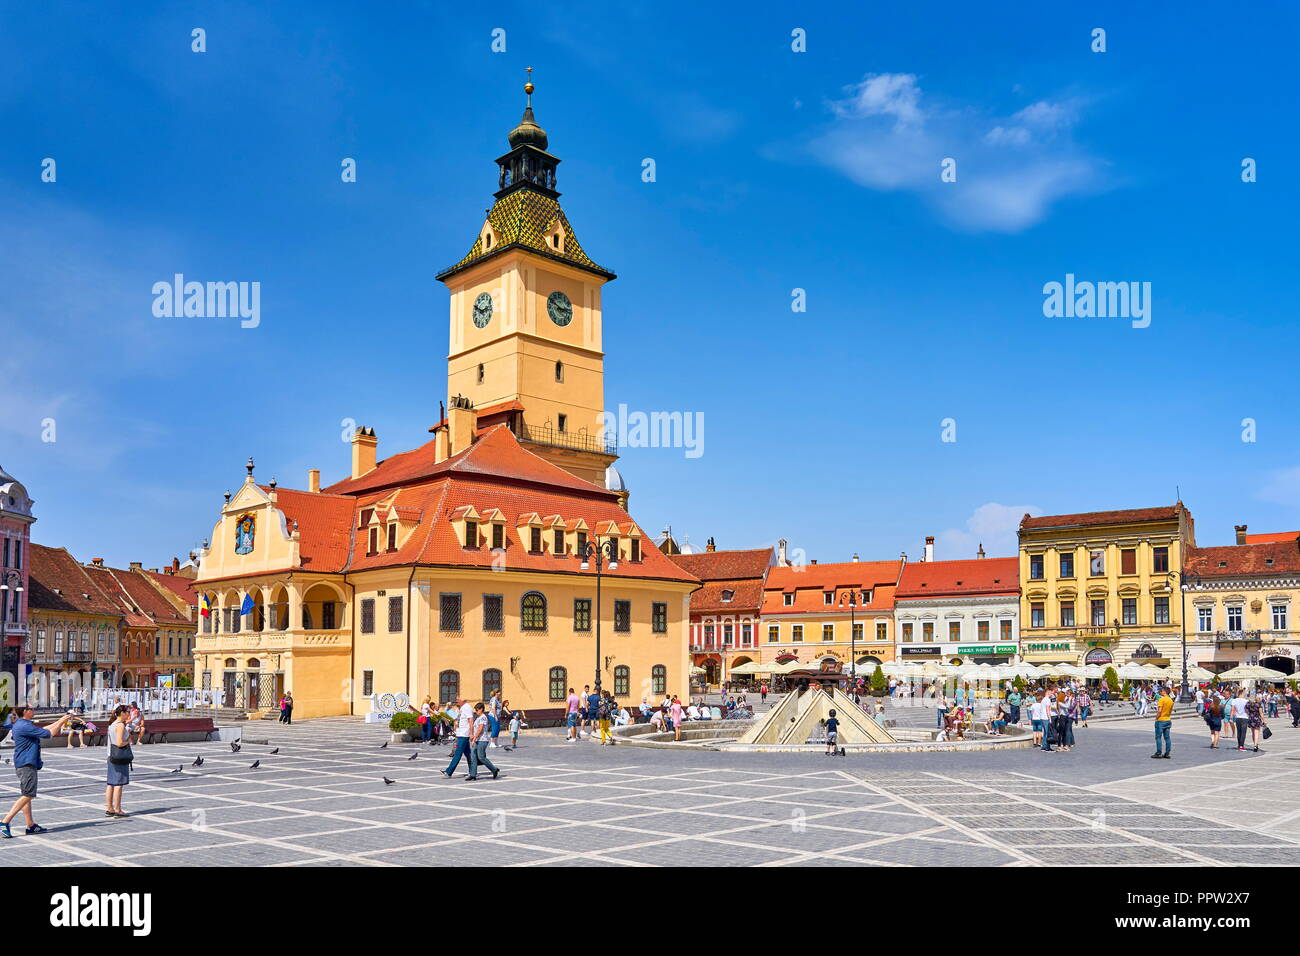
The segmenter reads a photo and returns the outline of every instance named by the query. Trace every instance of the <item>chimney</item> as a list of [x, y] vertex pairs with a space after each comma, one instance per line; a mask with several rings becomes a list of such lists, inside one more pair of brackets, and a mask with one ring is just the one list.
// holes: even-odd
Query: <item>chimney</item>
[[782, 567], [789, 567], [787, 551], [787, 543], [786, 539], [779, 539], [777, 550], [777, 566]]
[[434, 428], [435, 438], [435, 462], [439, 463], [445, 460], [449, 457], [449, 451], [450, 443], [449, 430], [446, 424]]
[[856, 553], [854, 553], [851, 559], [853, 563], [857, 563], [859, 560], [859, 555]]
[[1242, 545], [1246, 543], [1247, 525], [1243, 524], [1243, 525], [1234, 526], [1235, 534], [1235, 543], [1238, 545]]
[[370, 472], [376, 467], [377, 455], [377, 439], [372, 428], [360, 427], [354, 433], [351, 442], [351, 478], [356, 479]]
[[169, 574], [174, 574], [179, 571], [180, 563], [178, 557], [174, 557], [170, 565], [167, 570]]
[[92, 558], [92, 564], [97, 567], [104, 567], [104, 560], [101, 556], [100, 558]]
[[977, 559], [983, 559], [987, 556], [982, 546], [982, 542], [980, 542], [977, 554]]
[[142, 562], [133, 561], [129, 563], [129, 569], [134, 572], [135, 571], [143, 571]]
[[934, 546], [935, 538], [932, 536], [927, 536], [925, 539], [924, 551], [922, 560], [926, 562], [932, 562], [934, 559]]
[[448, 442], [448, 455], [454, 456], [470, 447], [474, 440], [477, 424], [477, 414], [471, 401], [458, 394], [451, 399], [447, 415], [449, 437]]
[[710, 537], [707, 542], [706, 548], [706, 552], [711, 553], [716, 552], [716, 547], [715, 543], [714, 538]]
[[813, 565], [817, 565], [817, 559], [811, 559], [810, 564]]
[[308, 491], [312, 493], [319, 493], [320, 489], [320, 469], [309, 469], [308, 476]]

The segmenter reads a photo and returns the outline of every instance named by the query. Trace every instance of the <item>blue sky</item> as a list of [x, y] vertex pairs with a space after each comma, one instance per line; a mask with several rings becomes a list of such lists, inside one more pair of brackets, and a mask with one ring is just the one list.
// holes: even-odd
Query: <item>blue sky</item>
[[[762, 546], [784, 536], [809, 559], [888, 558], [937, 534], [940, 559], [1011, 552], [1018, 515], [1169, 504], [1180, 486], [1204, 544], [1229, 543], [1236, 522], [1260, 531], [1300, 528], [1295, 301], [1295, 7], [1263, 3], [1244, 13], [1211, 4], [1007, 4], [993, 14], [968, 5], [608, 4], [452, 4], [208, 3], [4, 6], [0, 26], [0, 461], [37, 499], [36, 541], [119, 562], [163, 563], [204, 539], [250, 453], [262, 479], [300, 488], [310, 466], [336, 480], [349, 465], [342, 420], [374, 426], [383, 456], [424, 442], [445, 391], [446, 292], [433, 276], [470, 247], [496, 184], [494, 163], [521, 111], [524, 66], [535, 67], [537, 118], [549, 133], [567, 215], [590, 255], [620, 275], [605, 291], [606, 405], [704, 413], [705, 454], [691, 460], [679, 449], [627, 449], [621, 464], [640, 524], [728, 547]], [[193, 279], [261, 282], [261, 326], [242, 330], [236, 320], [153, 317], [151, 286], [180, 272]], [[1119, 318], [1044, 318], [1042, 286], [1065, 277], [1152, 283], [1152, 323], [1142, 330]], [[340, 182], [342, 158], [358, 160], [358, 182]], [[940, 161], [957, 159], [957, 182], [939, 182]], [[207, 53], [190, 52], [192, 28], [206, 30]], [[1244, 157], [1258, 161], [1258, 182], [1240, 181]], [[43, 158], [57, 160], [57, 182], [41, 182]], [[807, 312], [790, 311], [794, 288], [806, 290]], [[506, 30], [506, 53], [491, 52], [493, 29]], [[1256, 420], [1257, 441], [1242, 442], [1242, 419]], [[1106, 29], [1106, 53], [1090, 51], [1096, 27]], [[945, 418], [956, 420], [956, 442], [940, 441]], [[644, 158], [656, 160], [656, 182], [641, 181]], [[806, 31], [806, 52], [791, 51], [794, 29]], [[41, 441], [44, 419], [56, 420], [56, 441]]]

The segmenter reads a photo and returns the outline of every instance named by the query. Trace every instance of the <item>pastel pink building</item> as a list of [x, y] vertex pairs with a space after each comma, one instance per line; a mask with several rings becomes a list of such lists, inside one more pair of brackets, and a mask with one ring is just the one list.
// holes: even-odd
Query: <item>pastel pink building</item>
[[30, 527], [35, 520], [32, 511], [33, 502], [28, 495], [25, 487], [0, 467], [0, 673], [0, 703], [12, 704], [25, 699], [25, 651], [29, 638], [28, 609], [27, 603], [29, 577]]

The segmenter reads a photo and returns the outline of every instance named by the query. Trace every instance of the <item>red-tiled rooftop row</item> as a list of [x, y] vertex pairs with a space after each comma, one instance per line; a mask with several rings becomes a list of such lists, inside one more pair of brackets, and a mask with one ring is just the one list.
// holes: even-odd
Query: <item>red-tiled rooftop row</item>
[[1293, 540], [1201, 548], [1189, 548], [1184, 559], [1184, 571], [1208, 578], [1300, 572], [1300, 541]]
[[1154, 522], [1176, 519], [1182, 506], [1181, 502], [1174, 505], [1151, 508], [1134, 509], [1033, 517], [1027, 514], [1021, 519], [1020, 528], [1026, 530], [1033, 529]]
[[895, 595], [896, 599], [938, 596], [1017, 594], [1019, 589], [1019, 558], [1010, 557], [909, 563], [904, 569], [900, 583]]
[[723, 580], [762, 579], [771, 564], [773, 552], [769, 549], [736, 550], [670, 555], [670, 559], [683, 569], [704, 581]]

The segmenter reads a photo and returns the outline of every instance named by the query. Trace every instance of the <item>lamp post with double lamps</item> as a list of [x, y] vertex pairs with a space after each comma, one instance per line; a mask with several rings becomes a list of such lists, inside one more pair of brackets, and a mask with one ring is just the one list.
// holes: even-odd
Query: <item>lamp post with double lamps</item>
[[855, 591], [851, 590], [847, 594], [847, 603], [844, 596], [840, 601], [842, 608], [846, 603], [850, 611], [850, 631], [852, 684], [850, 690], [856, 696], [858, 675], [857, 675], [855, 614], [857, 603]]
[[[23, 591], [22, 577], [17, 570], [10, 570], [0, 575], [0, 656], [9, 657], [6, 642], [7, 621], [11, 613], [17, 617]], [[6, 703], [16, 704], [25, 697], [18, 690], [23, 681], [21, 654], [17, 652], [12, 656], [14, 661], [15, 699]]]
[[595, 628], [596, 635], [595, 652], [595, 689], [598, 696], [601, 690], [601, 579], [606, 560], [610, 571], [618, 570], [618, 545], [613, 539], [607, 539], [598, 545], [588, 542], [580, 554], [581, 560], [580, 569], [587, 572], [594, 562], [596, 574]]
[[1179, 699], [1180, 703], [1188, 703], [1193, 699], [1188, 686], [1187, 645], [1186, 595], [1189, 590], [1203, 590], [1203, 581], [1200, 575], [1181, 570], [1167, 572], [1170, 580], [1177, 580], [1180, 591], [1181, 681]]

